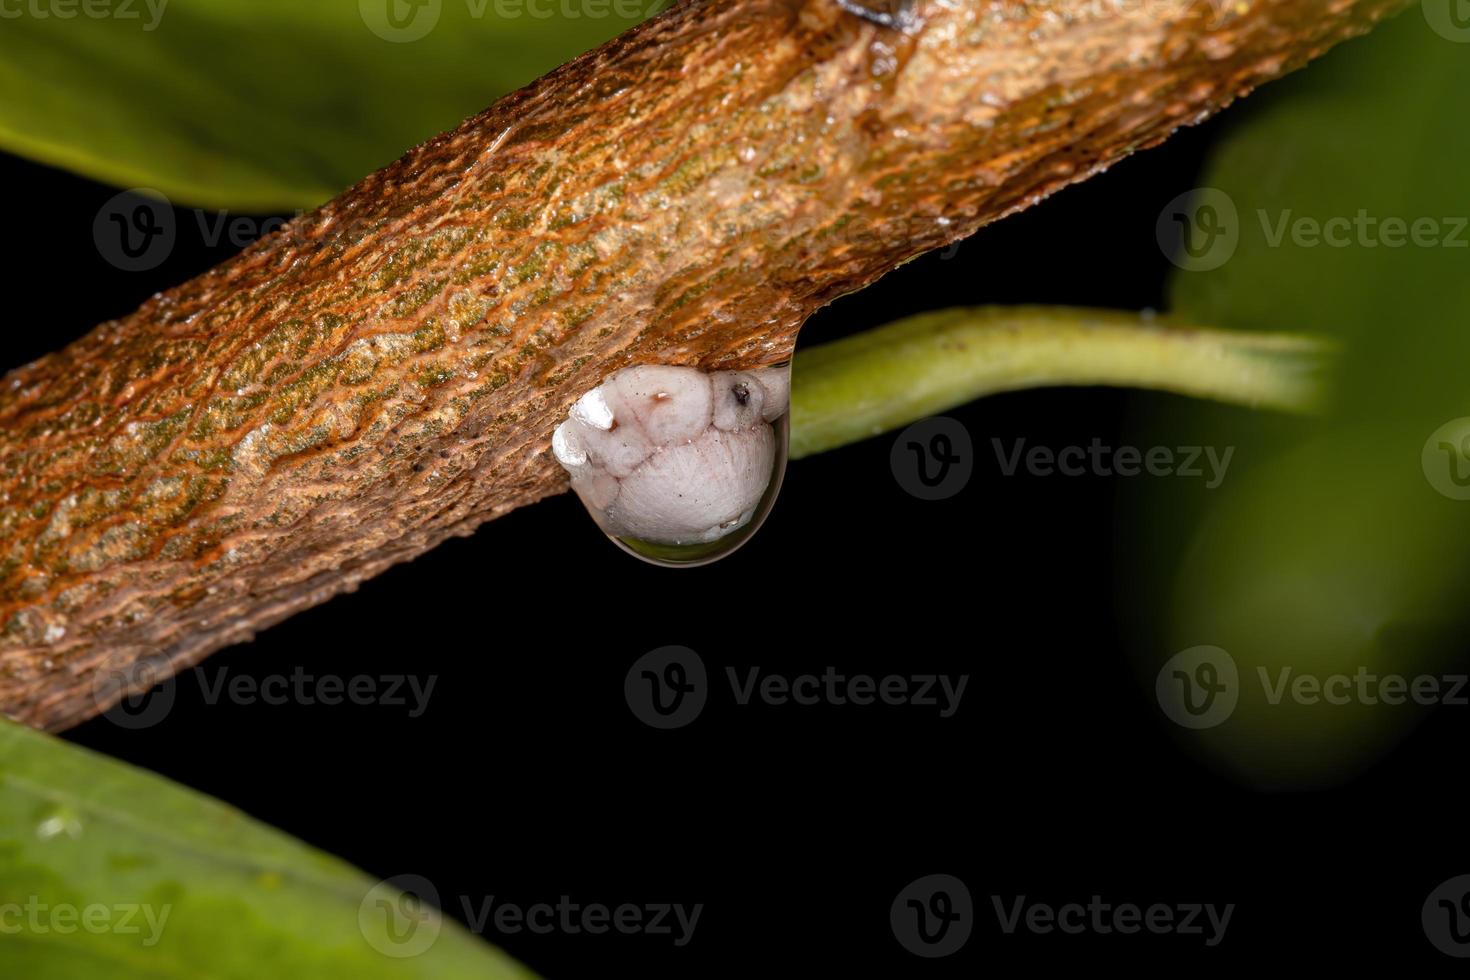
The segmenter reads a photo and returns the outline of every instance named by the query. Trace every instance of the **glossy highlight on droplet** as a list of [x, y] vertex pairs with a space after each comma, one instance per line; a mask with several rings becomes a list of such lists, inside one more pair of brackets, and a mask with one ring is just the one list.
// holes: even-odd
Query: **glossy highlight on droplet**
[[788, 456], [790, 365], [708, 373], [692, 367], [647, 365], [620, 370], [578, 399], [552, 438], [553, 453], [571, 477], [572, 487], [602, 530], [625, 550], [646, 561], [668, 566], [693, 566], [715, 561], [733, 552], [753, 535], [773, 506]]

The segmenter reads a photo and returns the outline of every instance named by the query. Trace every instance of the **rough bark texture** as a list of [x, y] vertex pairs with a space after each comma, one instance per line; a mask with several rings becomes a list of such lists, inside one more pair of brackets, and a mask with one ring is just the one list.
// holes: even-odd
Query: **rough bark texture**
[[[689, 1], [515, 94], [207, 274], [3, 379], [0, 397], [0, 706], [30, 724], [64, 728], [100, 711], [135, 683], [169, 673], [514, 508], [566, 487], [547, 450], [551, 429], [577, 394], [632, 361], [744, 366], [787, 360], [798, 328], [815, 309], [920, 253], [941, 246], [1165, 137], [1397, 10], [1402, 0], [1241, 0], [1224, 5], [1170, 0], [1063, 0], [1053, 3], [917, 0], [895, 19], [896, 4], [870, 0], [885, 17], [859, 17], [856, 0]], [[142, 662], [152, 674], [115, 670]]]

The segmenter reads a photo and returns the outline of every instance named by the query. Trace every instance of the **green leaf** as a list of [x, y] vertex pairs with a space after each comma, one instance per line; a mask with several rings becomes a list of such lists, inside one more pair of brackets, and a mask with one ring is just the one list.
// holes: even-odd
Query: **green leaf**
[[532, 975], [425, 905], [220, 803], [160, 778], [11, 723], [0, 721], [0, 976], [38, 980], [143, 980], [147, 978], [341, 977], [362, 980], [397, 978], [474, 978], [478, 980], [530, 980]]
[[1196, 328], [1178, 321], [1114, 311], [1039, 307], [953, 309], [916, 315], [845, 339], [800, 351], [793, 360], [791, 456], [800, 458], [876, 435], [990, 394], [1024, 388], [1070, 385], [1106, 385], [1148, 388], [1251, 406], [1297, 411], [1312, 410], [1320, 401], [1327, 348], [1317, 340], [1289, 335], [1252, 334]]
[[[1175, 314], [1227, 327], [1269, 329], [1283, 324], [1339, 339], [1344, 356], [1332, 413], [1315, 423], [1286, 424], [1190, 407], [1153, 426], [1151, 438], [1237, 448], [1236, 464], [1222, 489], [1202, 506], [1161, 486], [1138, 503], [1138, 515], [1158, 548], [1143, 575], [1158, 584], [1152, 607], [1172, 609], [1142, 671], [1151, 685], [1160, 662], [1180, 649], [1212, 644], [1229, 652], [1240, 674], [1240, 705], [1227, 721], [1196, 736], [1200, 750], [1251, 783], [1293, 787], [1335, 782], [1371, 763], [1427, 713], [1422, 705], [1382, 703], [1380, 683], [1385, 676], [1436, 677], [1450, 665], [1467, 622], [1462, 598], [1470, 584], [1470, 503], [1443, 494], [1452, 467], [1470, 467], [1462, 441], [1433, 435], [1448, 421], [1469, 415], [1470, 311], [1470, 185], [1462, 178], [1470, 140], [1458, 102], [1470, 88], [1470, 63], [1464, 48], [1432, 32], [1416, 9], [1247, 104], [1241, 123], [1218, 149], [1201, 183], [1215, 190], [1210, 220], [1235, 212], [1211, 271], [1179, 272], [1172, 291]], [[1352, 678], [1343, 703], [1276, 688], [1286, 671], [1294, 678]]]
[[331, 0], [87, 0], [73, 4], [15, 4], [20, 16], [0, 20], [0, 89], [12, 95], [0, 104], [0, 148], [116, 185], [154, 188], [180, 204], [259, 211], [314, 207], [428, 138], [459, 123], [506, 93], [639, 22], [668, 0]]

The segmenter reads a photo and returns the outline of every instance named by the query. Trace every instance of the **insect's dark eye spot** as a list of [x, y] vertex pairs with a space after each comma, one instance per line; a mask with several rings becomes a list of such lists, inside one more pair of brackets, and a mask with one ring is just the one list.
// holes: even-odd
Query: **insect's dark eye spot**
[[734, 396], [739, 405], [744, 406], [748, 404], [750, 393], [747, 385], [743, 383], [732, 386], [732, 391]]

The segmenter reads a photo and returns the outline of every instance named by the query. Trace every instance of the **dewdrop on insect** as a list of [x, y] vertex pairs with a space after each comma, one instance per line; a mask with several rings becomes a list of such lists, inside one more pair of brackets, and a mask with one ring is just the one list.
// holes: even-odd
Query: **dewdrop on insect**
[[552, 436], [553, 454], [570, 475], [572, 487], [603, 531], [632, 554], [662, 565], [694, 565], [722, 558], [744, 543], [764, 519], [776, 496], [786, 462], [790, 366], [710, 372], [688, 367], [650, 365], [622, 369], [582, 396]]

